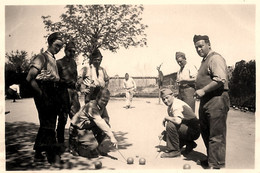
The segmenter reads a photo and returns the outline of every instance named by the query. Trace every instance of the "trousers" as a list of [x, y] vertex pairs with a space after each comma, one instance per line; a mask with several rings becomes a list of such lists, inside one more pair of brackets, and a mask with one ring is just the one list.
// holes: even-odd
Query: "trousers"
[[78, 112], [80, 108], [80, 104], [77, 91], [75, 90], [77, 89], [65, 88], [60, 88], [59, 92], [61, 93], [59, 94], [62, 101], [61, 111], [59, 113], [58, 117], [57, 134], [57, 138], [59, 143], [64, 143], [64, 134], [65, 128], [67, 121], [69, 115], [70, 119]]
[[166, 145], [168, 150], [171, 151], [180, 151], [180, 147], [181, 145], [185, 145], [188, 143], [192, 142], [197, 139], [199, 138], [200, 134], [199, 124], [196, 126], [192, 127], [182, 123], [183, 124], [177, 125], [175, 124], [169, 121], [168, 121], [166, 125]]
[[201, 130], [201, 134], [205, 145], [207, 149], [207, 153], [209, 166], [213, 167], [220, 168], [225, 166], [226, 146], [226, 136], [227, 126], [226, 122], [230, 104], [229, 101], [229, 97], [227, 92], [222, 92], [221, 94], [217, 95], [212, 95], [203, 97], [200, 102], [199, 115], [200, 124]]
[[195, 89], [192, 87], [187, 87], [181, 88], [180, 86], [179, 91], [179, 93], [178, 98], [186, 103], [192, 108], [193, 112], [195, 111], [195, 101], [194, 97]]
[[57, 90], [52, 83], [45, 84], [39, 83], [39, 87], [40, 87], [42, 91], [42, 95], [41, 96], [35, 95], [34, 97], [34, 101], [38, 112], [38, 116], [40, 124], [40, 128], [39, 129], [36, 137], [34, 146], [34, 150], [40, 151], [44, 151], [57, 152], [57, 144], [55, 131], [56, 125], [56, 121], [60, 103], [57, 94]]

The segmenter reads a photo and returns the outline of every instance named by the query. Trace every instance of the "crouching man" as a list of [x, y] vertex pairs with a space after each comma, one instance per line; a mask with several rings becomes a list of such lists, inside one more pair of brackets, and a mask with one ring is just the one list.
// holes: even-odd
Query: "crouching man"
[[100, 154], [103, 155], [107, 155], [100, 148], [108, 136], [113, 146], [117, 148], [117, 141], [114, 136], [110, 127], [109, 122], [109, 117], [102, 117], [107, 114], [103, 114], [104, 109], [108, 102], [110, 97], [110, 93], [108, 89], [102, 89], [98, 94], [96, 100], [92, 100], [83, 106], [81, 108], [79, 112], [72, 118], [70, 131], [71, 139], [75, 139], [74, 143], [74, 147], [72, 147], [76, 153], [77, 153], [81, 156], [91, 158], [96, 157]]
[[199, 121], [193, 111], [191, 107], [184, 102], [174, 97], [173, 93], [169, 88], [165, 88], [160, 91], [162, 100], [166, 106], [168, 106], [167, 110], [168, 114], [163, 120], [163, 124], [166, 128], [163, 138], [166, 142], [166, 152], [162, 153], [161, 158], [177, 157], [181, 155], [181, 151], [182, 147], [186, 145], [183, 155], [188, 154], [198, 145], [193, 141], [199, 138], [200, 134], [200, 130]]

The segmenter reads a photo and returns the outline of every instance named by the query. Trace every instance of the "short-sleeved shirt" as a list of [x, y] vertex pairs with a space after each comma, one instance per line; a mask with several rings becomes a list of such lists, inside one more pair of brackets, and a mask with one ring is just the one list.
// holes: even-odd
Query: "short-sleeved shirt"
[[180, 69], [177, 73], [177, 80], [187, 80], [192, 78], [196, 78], [197, 73], [197, 69], [194, 65], [187, 63], [186, 63], [183, 69]]
[[179, 99], [175, 98], [174, 99], [173, 103], [170, 107], [169, 105], [167, 111], [169, 116], [172, 117], [177, 117], [179, 118], [179, 122], [180, 122], [184, 119], [186, 120], [197, 119], [195, 114], [189, 105], [183, 101]]
[[98, 70], [99, 74], [97, 77], [96, 68], [92, 65], [87, 65], [81, 69], [78, 76], [79, 78], [83, 78], [83, 79], [87, 78], [93, 81], [96, 86], [106, 87], [105, 86], [105, 84], [108, 80], [109, 82], [109, 77], [105, 69], [106, 68], [104, 68], [100, 66]]
[[56, 61], [56, 60], [52, 54], [48, 51], [45, 52], [38, 55], [31, 61], [30, 68], [33, 67], [34, 67], [40, 71], [40, 72], [36, 77], [37, 80], [50, 81], [59, 81], [59, 76]]
[[132, 77], [128, 77], [130, 78], [128, 80], [124, 79], [123, 84], [125, 89], [136, 89], [136, 84]]
[[222, 89], [227, 90], [228, 90], [228, 75], [226, 62], [224, 58], [219, 54], [213, 51], [210, 51], [206, 57], [202, 60], [200, 68], [195, 82], [196, 84], [196, 89], [200, 89], [204, 87], [210, 83], [210, 82], [214, 81], [223, 83]]
[[61, 59], [57, 60], [57, 65], [59, 74], [61, 81], [65, 81], [64, 82], [69, 84], [70, 83], [76, 83], [77, 79], [77, 65], [74, 59], [64, 57]]
[[[71, 122], [72, 124], [80, 129], [84, 129], [83, 128], [86, 123], [94, 122], [96, 118], [100, 118], [98, 117], [105, 118], [105, 114], [103, 114], [104, 109], [101, 109], [98, 105], [96, 100], [92, 100], [83, 106], [81, 108], [73, 117]], [[100, 127], [102, 129], [106, 129], [101, 127]]]

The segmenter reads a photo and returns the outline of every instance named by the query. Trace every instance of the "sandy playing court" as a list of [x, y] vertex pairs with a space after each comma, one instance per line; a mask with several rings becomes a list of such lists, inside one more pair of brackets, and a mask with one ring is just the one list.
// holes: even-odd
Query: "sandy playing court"
[[[93, 159], [88, 159], [81, 157], [76, 157], [66, 152], [61, 156], [65, 163], [62, 169], [66, 170], [68, 169], [77, 170], [94, 169], [94, 161], [99, 160], [102, 162], [102, 170], [132, 170], [183, 169], [183, 164], [189, 164], [192, 169], [204, 169], [196, 164], [196, 160], [205, 157], [205, 148], [201, 137], [196, 141], [198, 145], [192, 153], [185, 157], [171, 158], [164, 159], [160, 158], [160, 153], [157, 152], [157, 148], [165, 146], [165, 142], [159, 143], [158, 136], [163, 129], [162, 123], [162, 119], [166, 114], [166, 107], [161, 101], [160, 105], [158, 98], [134, 98], [133, 104], [131, 109], [127, 109], [123, 108], [125, 103], [123, 98], [112, 98], [107, 107], [110, 118], [111, 126], [116, 137], [119, 142], [119, 152], [116, 150], [112, 150], [107, 157], [101, 157]], [[37, 114], [34, 104], [33, 99], [22, 99], [13, 104], [11, 100], [6, 100], [6, 110], [11, 112], [5, 115], [6, 121], [6, 170], [46, 170], [50, 169], [47, 162], [43, 165], [36, 165], [33, 161], [33, 144], [36, 133], [39, 126]], [[228, 119], [226, 167], [225, 169], [255, 169], [255, 113], [243, 112], [231, 109], [229, 112]], [[125, 160], [129, 157], [134, 157], [134, 164], [128, 165]], [[142, 157], [146, 159], [146, 165], [139, 165], [138, 160]], [[70, 123], [67, 123], [67, 129]]]

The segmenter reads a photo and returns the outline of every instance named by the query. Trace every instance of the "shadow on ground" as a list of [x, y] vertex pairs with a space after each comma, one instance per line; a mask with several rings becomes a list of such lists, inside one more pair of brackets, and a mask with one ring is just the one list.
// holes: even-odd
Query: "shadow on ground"
[[[58, 169], [50, 167], [50, 165], [47, 161], [39, 163], [35, 163], [33, 159], [34, 157], [34, 152], [33, 148], [34, 142], [39, 126], [33, 123], [23, 122], [17, 122], [11, 123], [5, 122], [5, 134], [6, 156], [6, 171], [25, 170], [43, 170]], [[61, 169], [91, 170], [92, 169], [94, 160], [85, 158], [80, 156], [74, 156], [67, 151], [62, 155], [62, 159], [64, 163]], [[124, 137], [129, 133], [119, 131], [114, 133], [117, 140], [119, 144], [119, 149], [126, 149], [133, 144], [127, 143], [126, 140], [128, 138]], [[68, 147], [68, 129], [65, 129], [65, 137], [66, 135], [65, 143]], [[99, 157], [98, 160], [103, 158], [104, 157]], [[115, 168], [106, 168], [112, 170]]]

